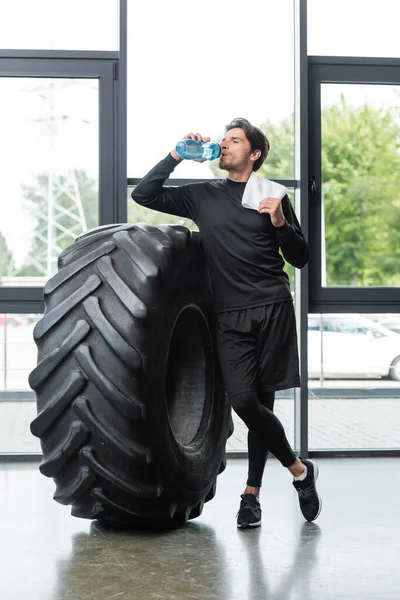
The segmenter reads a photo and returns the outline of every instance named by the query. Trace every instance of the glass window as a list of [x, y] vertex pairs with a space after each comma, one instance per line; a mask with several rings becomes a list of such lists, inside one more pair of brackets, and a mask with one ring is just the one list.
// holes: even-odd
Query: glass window
[[30, 373], [35, 367], [37, 363], [37, 350], [33, 337], [33, 328], [42, 315], [36, 314], [0, 314], [0, 453], [41, 453], [40, 442], [30, 433], [30, 424], [37, 414], [35, 396], [29, 385], [28, 378]]
[[400, 57], [400, 46], [398, 40], [398, 24], [400, 20], [400, 3], [396, 0], [351, 0], [308, 0], [307, 6], [308, 20], [308, 55], [371, 57]]
[[0, 286], [42, 286], [57, 269], [57, 258], [63, 248], [71, 244], [78, 235], [98, 224], [99, 118], [98, 114], [99, 86], [98, 79], [38, 78], [0, 77], [0, 96], [2, 100], [2, 109], [0, 113], [0, 162], [2, 166], [2, 196], [6, 201], [8, 209], [2, 211], [0, 222]]
[[400, 227], [400, 124], [398, 116], [400, 85], [350, 84], [321, 84], [321, 113], [322, 217], [321, 280], [323, 286], [370, 287], [400, 287], [398, 232]]
[[[281, 422], [285, 430], [286, 436], [291, 446], [294, 448], [294, 406], [295, 401], [293, 388], [282, 391], [277, 391], [275, 397], [274, 412]], [[226, 452], [247, 452], [247, 437], [248, 431], [247, 427], [241, 419], [232, 410], [232, 416], [234, 424], [234, 431], [232, 435], [227, 441]]]
[[74, 50], [97, 50], [110, 51], [119, 49], [119, 0], [70, 0], [66, 1], [58, 0], [6, 0], [1, 3], [0, 37], [2, 49]]
[[321, 326], [318, 317], [315, 317], [309, 316], [308, 321], [308, 330], [311, 331], [321, 331]]
[[195, 223], [189, 219], [163, 213], [144, 207], [138, 204], [132, 199], [131, 194], [134, 188], [128, 188], [127, 207], [128, 205], [128, 223], [138, 223], [143, 222], [152, 225], [170, 224], [183, 225], [192, 230], [198, 230], [198, 229]]
[[[314, 315], [309, 315], [308, 344], [309, 394], [309, 446], [311, 450], [334, 449], [386, 449], [399, 447], [400, 395], [400, 314], [338, 315]], [[312, 326], [319, 320], [323, 322], [323, 333]], [[328, 328], [324, 327], [327, 322], [332, 325]]]
[[[133, 2], [128, 5], [128, 178], [140, 178], [170, 151], [181, 137], [190, 132], [199, 132], [217, 141], [222, 137], [225, 125], [236, 117], [244, 117], [264, 129], [271, 142], [270, 155], [266, 162], [265, 173], [274, 178], [294, 179], [294, 21], [292, 0], [258, 0], [252, 2], [248, 25], [240, 23], [243, 16], [243, 3], [238, 0], [204, 1], [196, 9], [185, 0], [175, 0], [172, 12], [170, 3]], [[175, 170], [173, 177], [198, 179], [219, 177], [213, 163], [197, 163], [186, 161]]]

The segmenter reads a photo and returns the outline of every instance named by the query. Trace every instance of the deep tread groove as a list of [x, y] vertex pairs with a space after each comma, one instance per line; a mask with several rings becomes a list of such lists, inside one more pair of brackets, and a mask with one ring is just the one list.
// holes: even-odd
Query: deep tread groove
[[76, 259], [82, 249], [95, 243], [107, 237], [110, 238], [111, 230], [135, 229], [133, 224], [126, 224], [122, 225], [118, 224], [119, 225], [108, 225], [99, 227], [93, 230], [91, 230], [77, 237], [75, 242], [63, 250], [58, 257], [58, 268], [61, 269], [67, 266]]
[[103, 276], [105, 280], [115, 294], [133, 316], [139, 319], [144, 319], [147, 315], [147, 307], [126, 284], [113, 268], [111, 257], [103, 257], [98, 260], [96, 267]]
[[155, 278], [159, 276], [159, 267], [154, 262], [132, 238], [127, 231], [116, 232], [113, 237], [118, 247], [125, 251], [137, 267], [146, 278]]
[[218, 473], [219, 474], [221, 474], [226, 468], [226, 454], [225, 456], [221, 462], [220, 467]]
[[71, 402], [80, 392], [86, 383], [86, 380], [78, 370], [71, 371], [66, 382], [60, 391], [43, 402], [44, 406], [35, 419], [32, 421], [30, 429], [32, 434], [37, 437], [41, 437], [49, 428], [61, 415], [68, 407]]
[[29, 383], [32, 389], [37, 390], [40, 385], [51, 375], [54, 370], [88, 334], [90, 330], [90, 326], [85, 320], [79, 320], [71, 334], [62, 342], [60, 346], [46, 356], [30, 374], [29, 379]]
[[48, 477], [54, 477], [68, 461], [84, 444], [88, 435], [89, 431], [82, 423], [77, 422], [73, 422], [66, 439], [61, 442], [58, 447], [56, 447], [51, 455], [42, 461], [41, 465], [39, 467], [41, 473]]
[[58, 485], [55, 493], [53, 496], [54, 500], [64, 505], [68, 505], [75, 502], [88, 490], [92, 487], [95, 481], [95, 476], [90, 471], [89, 466], [83, 466], [78, 473], [78, 476], [71, 482], [65, 486]]
[[[104, 509], [101, 503], [93, 497], [89, 496], [82, 500], [72, 506], [71, 512], [72, 516], [80, 518], [95, 519], [100, 519], [104, 513]], [[94, 488], [92, 491], [96, 490]]]
[[100, 302], [97, 297], [92, 296], [84, 301], [83, 306], [86, 313], [109, 346], [112, 350], [124, 363], [130, 369], [142, 369], [142, 358], [136, 349], [129, 345], [106, 317], [101, 309]]
[[122, 477], [102, 466], [94, 457], [91, 449], [86, 447], [82, 449], [80, 453], [86, 464], [88, 464], [92, 471], [96, 472], [97, 474], [113, 484], [113, 486], [137, 498], [152, 499], [159, 497], [163, 490], [161, 484], [153, 485], [141, 482], [139, 485], [134, 485], [127, 481]]
[[[128, 506], [130, 507], [123, 506], [110, 499], [102, 490], [98, 489], [94, 489], [91, 495], [97, 499], [101, 500], [102, 504], [111, 507], [115, 509], [122, 514], [125, 513], [134, 517], [136, 517], [142, 521], [143, 519], [139, 512], [135, 512], [132, 505]], [[175, 515], [176, 505], [172, 504], [167, 509], [161, 510], [155, 510], [151, 513], [153, 521], [165, 521], [171, 519]]]
[[136, 400], [129, 398], [100, 371], [95, 362], [91, 354], [91, 350], [88, 346], [82, 345], [75, 351], [75, 356], [78, 363], [82, 369], [97, 388], [103, 395], [115, 408], [122, 415], [131, 420], [135, 420], [141, 416], [142, 408]]
[[96, 275], [91, 275], [83, 285], [77, 291], [73, 293], [55, 307], [45, 314], [43, 318], [37, 323], [34, 329], [34, 339], [37, 341], [86, 297], [101, 285], [101, 279]]
[[132, 223], [116, 224], [115, 223], [98, 226], [81, 234], [76, 238], [76, 242], [75, 246], [78, 246], [81, 241], [89, 239], [92, 241], [98, 241], [103, 238], [112, 234], [112, 230], [117, 230], [132, 229], [135, 227]]
[[216, 491], [216, 483], [215, 481], [207, 494], [205, 498], [205, 502], [207, 502], [214, 498]]
[[126, 461], [130, 461], [134, 460], [144, 464], [150, 463], [152, 459], [150, 449], [147, 447], [142, 446], [126, 437], [121, 438], [121, 433], [114, 428], [111, 422], [105, 424], [100, 421], [97, 415], [97, 419], [94, 416], [87, 398], [80, 396], [73, 402], [73, 409], [75, 413], [92, 432], [94, 432], [107, 442], [107, 444], [117, 448], [123, 454]]
[[108, 241], [103, 243], [100, 247], [82, 256], [71, 264], [58, 272], [47, 282], [44, 288], [44, 294], [48, 295], [68, 280], [86, 267], [91, 263], [94, 262], [101, 257], [113, 251], [117, 245], [112, 241]]
[[188, 519], [192, 519], [196, 518], [201, 515], [204, 507], [205, 500], [202, 501], [192, 509], [189, 515]]
[[182, 251], [186, 250], [190, 247], [191, 239], [190, 231], [186, 227], [182, 226], [174, 226], [166, 224], [164, 225], [159, 225], [157, 228], [169, 236], [173, 240], [175, 245], [178, 249]]
[[[227, 436], [228, 438], [233, 434], [234, 430], [234, 420], [233, 422], [232, 414], [231, 413], [229, 419], [228, 436]], [[229, 402], [228, 397], [226, 397], [226, 400], [228, 404]]]
[[158, 228], [147, 224], [148, 223], [137, 223], [136, 226], [136, 230], [134, 236], [139, 237], [141, 232], [149, 239], [152, 241], [152, 245], [154, 249], [161, 253], [169, 252], [175, 248], [175, 245], [173, 241], [170, 236]]

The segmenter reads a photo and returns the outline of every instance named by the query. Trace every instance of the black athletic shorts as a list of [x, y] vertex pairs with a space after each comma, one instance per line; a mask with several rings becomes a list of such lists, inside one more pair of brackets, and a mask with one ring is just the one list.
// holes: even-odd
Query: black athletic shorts
[[236, 394], [249, 391], [276, 391], [300, 386], [298, 350], [294, 308], [292, 302], [286, 302], [245, 309], [217, 313], [217, 340], [219, 357], [226, 390], [230, 397]]

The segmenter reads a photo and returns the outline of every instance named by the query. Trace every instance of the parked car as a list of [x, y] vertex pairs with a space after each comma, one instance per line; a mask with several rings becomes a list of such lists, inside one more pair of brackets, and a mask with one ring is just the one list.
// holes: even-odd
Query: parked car
[[310, 314], [308, 320], [308, 354], [309, 378], [341, 378], [368, 378], [389, 377], [394, 380], [400, 381], [400, 334], [395, 332], [380, 324], [360, 315], [334, 314]]
[[365, 317], [397, 333], [400, 333], [400, 313], [385, 313], [379, 314], [381, 313], [369, 314], [368, 313], [363, 315]]
[[395, 332], [400, 334], [400, 319], [391, 318], [387, 318], [379, 321], [379, 324]]
[[2, 326], [5, 324], [15, 326], [23, 325], [24, 324], [24, 320], [23, 319], [20, 315], [8, 314], [0, 313], [0, 326]]

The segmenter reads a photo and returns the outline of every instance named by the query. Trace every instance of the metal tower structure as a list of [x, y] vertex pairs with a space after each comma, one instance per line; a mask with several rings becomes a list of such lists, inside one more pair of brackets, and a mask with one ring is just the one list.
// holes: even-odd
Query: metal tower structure
[[[56, 86], [54, 79], [49, 79], [47, 84], [34, 87], [30, 91], [40, 92], [40, 97], [45, 100], [48, 108], [48, 114], [43, 117], [35, 120], [45, 126], [49, 134], [49, 155], [48, 170], [40, 189], [36, 189], [36, 198], [28, 202], [30, 213], [37, 221], [32, 240], [33, 251], [26, 258], [24, 268], [32, 266], [45, 278], [49, 278], [57, 271], [57, 259], [62, 249], [72, 243], [76, 237], [87, 229], [87, 225], [83, 207], [81, 194], [75, 169], [70, 167], [60, 171], [60, 162], [55, 142], [58, 123], [67, 121], [70, 117], [65, 114], [56, 114], [55, 98]], [[57, 84], [57, 88], [71, 85], [72, 81], [68, 82], [60, 80]]]

